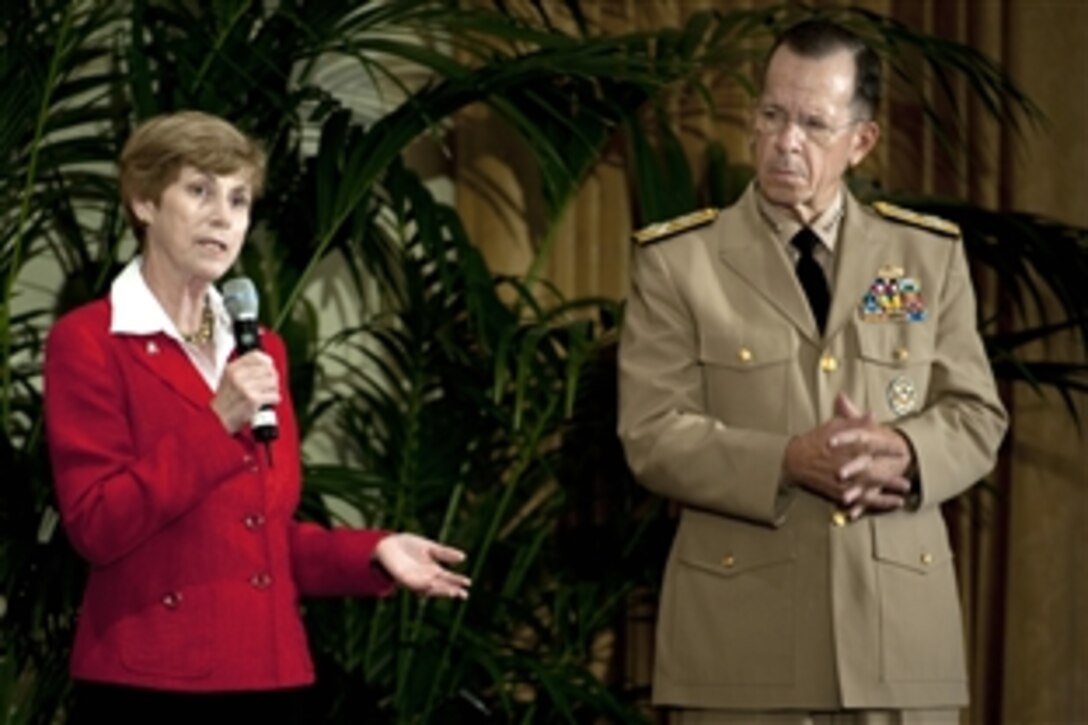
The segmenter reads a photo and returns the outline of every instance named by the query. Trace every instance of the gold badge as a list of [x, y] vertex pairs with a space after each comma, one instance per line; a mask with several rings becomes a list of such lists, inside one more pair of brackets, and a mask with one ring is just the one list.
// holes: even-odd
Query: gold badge
[[918, 402], [916, 385], [909, 378], [902, 376], [897, 376], [889, 383], [886, 393], [887, 401], [890, 409], [896, 416], [903, 416], [915, 411]]

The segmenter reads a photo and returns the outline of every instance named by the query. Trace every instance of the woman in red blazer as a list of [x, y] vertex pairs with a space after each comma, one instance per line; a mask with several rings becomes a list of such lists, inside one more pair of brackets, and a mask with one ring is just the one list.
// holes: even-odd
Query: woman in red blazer
[[[113, 282], [109, 295], [67, 314], [52, 328], [47, 345], [44, 383], [47, 432], [62, 520], [71, 543], [91, 566], [70, 664], [77, 685], [75, 720], [90, 722], [217, 722], [229, 711], [267, 722], [304, 722], [301, 693], [315, 678], [298, 606], [299, 595], [384, 595], [398, 584], [429, 596], [466, 597], [469, 580], [442, 565], [462, 561], [463, 553], [418, 536], [371, 530], [328, 529], [292, 519], [300, 497], [299, 435], [285, 383], [288, 368], [283, 343], [275, 333], [261, 330], [261, 349], [235, 356], [230, 318], [214, 285], [236, 261], [249, 226], [252, 201], [262, 190], [266, 157], [259, 145], [219, 118], [192, 111], [155, 117], [136, 129], [120, 157], [121, 198], [140, 245], [140, 253]], [[279, 436], [267, 445], [256, 440], [249, 424], [262, 406], [274, 407]]]

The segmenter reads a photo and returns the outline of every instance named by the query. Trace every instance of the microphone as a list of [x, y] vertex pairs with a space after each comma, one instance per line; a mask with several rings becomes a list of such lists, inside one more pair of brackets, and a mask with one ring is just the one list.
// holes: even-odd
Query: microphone
[[[239, 355], [261, 348], [258, 330], [258, 313], [259, 305], [256, 287], [250, 278], [238, 277], [227, 281], [223, 288], [223, 301], [228, 313], [232, 320], [236, 346]], [[267, 443], [278, 437], [278, 418], [272, 405], [264, 405], [256, 412], [251, 421], [251, 427], [254, 437], [259, 441]]]

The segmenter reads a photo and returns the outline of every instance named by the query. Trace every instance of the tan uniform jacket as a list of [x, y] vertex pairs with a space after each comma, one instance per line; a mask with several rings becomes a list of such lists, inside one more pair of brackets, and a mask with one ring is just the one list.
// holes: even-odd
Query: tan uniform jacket
[[[639, 247], [634, 254], [632, 285], [620, 347], [619, 430], [629, 462], [642, 485], [681, 504], [681, 517], [666, 569], [659, 614], [654, 682], [654, 702], [690, 707], [749, 708], [927, 707], [965, 704], [967, 699], [961, 618], [949, 544], [939, 506], [989, 473], [1007, 422], [976, 327], [975, 301], [959, 236], [884, 218], [847, 195], [827, 331], [822, 339], [787, 255], [758, 214], [753, 188], [738, 203], [699, 228]], [[839, 391], [906, 434], [915, 449], [923, 497], [910, 509], [845, 523], [832, 503], [803, 489], [782, 486], [781, 469], [787, 438], [832, 418], [834, 395]], [[890, 277], [901, 290], [910, 290], [925, 319], [911, 321], [888, 312], [908, 298], [904, 293], [866, 319], [862, 301]]]

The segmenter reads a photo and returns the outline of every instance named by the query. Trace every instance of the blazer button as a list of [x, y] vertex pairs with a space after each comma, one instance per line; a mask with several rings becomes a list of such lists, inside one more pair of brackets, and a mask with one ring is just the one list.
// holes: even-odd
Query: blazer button
[[263, 526], [265, 522], [265, 517], [260, 513], [247, 514], [243, 519], [243, 523], [247, 529], [254, 530]]
[[894, 357], [896, 361], [901, 362], [906, 362], [909, 358], [910, 354], [908, 349], [904, 347], [900, 347], [894, 350]]
[[832, 523], [835, 527], [843, 527], [848, 523], [847, 515], [842, 511], [836, 510], [833, 514], [831, 519]]
[[823, 372], [828, 373], [835, 372], [838, 368], [838, 361], [832, 354], [824, 354], [820, 360], [820, 367]]
[[925, 552], [921, 554], [920, 560], [923, 565], [930, 565], [933, 561], [933, 556], [929, 552]]
[[725, 568], [733, 568], [735, 565], [735, 557], [731, 554], [726, 554], [721, 560], [721, 565]]
[[163, 595], [161, 601], [164, 607], [171, 610], [175, 610], [179, 607], [182, 600], [182, 594], [179, 592], [170, 592]]
[[749, 348], [745, 347], [741, 347], [737, 353], [738, 360], [745, 363], [751, 362], [753, 359], [753, 353]]
[[259, 572], [252, 575], [250, 579], [250, 583], [255, 589], [262, 590], [266, 589], [272, 584], [272, 578], [270, 574], [266, 572]]

